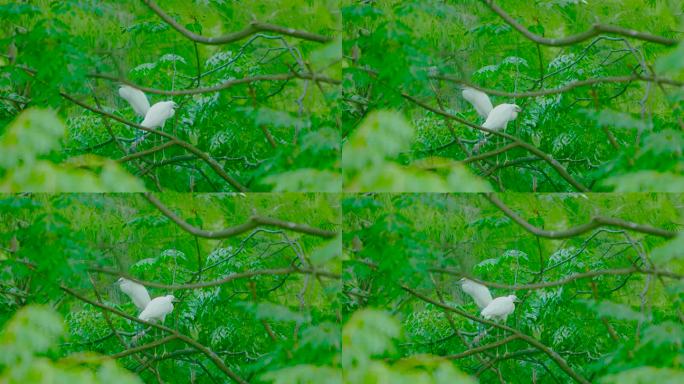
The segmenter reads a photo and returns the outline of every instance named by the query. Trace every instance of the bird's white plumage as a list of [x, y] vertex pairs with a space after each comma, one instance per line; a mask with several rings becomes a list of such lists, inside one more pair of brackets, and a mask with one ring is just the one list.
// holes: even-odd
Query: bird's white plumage
[[126, 85], [119, 87], [119, 95], [127, 101], [138, 115], [144, 117], [150, 109], [150, 105], [148, 100], [145, 94], [141, 91], [135, 88]]
[[163, 127], [165, 121], [174, 116], [177, 105], [174, 101], [163, 101], [154, 104], [149, 108], [141, 125], [147, 128], [152, 128]]
[[481, 316], [486, 319], [491, 320], [500, 320], [505, 322], [508, 316], [514, 311], [515, 307], [514, 301], [519, 301], [515, 295], [510, 295], [494, 298], [481, 312]]
[[139, 318], [146, 321], [160, 321], [163, 323], [166, 316], [173, 311], [173, 306], [172, 302], [176, 299], [173, 295], [168, 295], [166, 296], [157, 297], [150, 301], [144, 310], [140, 313]]
[[521, 110], [521, 108], [515, 104], [508, 104], [504, 103], [498, 105], [492, 109], [487, 118], [485, 122], [482, 126], [489, 129], [493, 130], [497, 130], [505, 129], [509, 121], [515, 120], [518, 114]]
[[118, 281], [121, 291], [130, 297], [136, 307], [140, 310], [144, 310], [151, 300], [148, 292], [146, 288], [142, 285], [121, 277]]
[[486, 119], [491, 111], [493, 110], [493, 106], [491, 101], [487, 94], [478, 90], [469, 87], [465, 87], [462, 92], [463, 98], [472, 104], [478, 114], [482, 117]]
[[490, 304], [492, 300], [492, 296], [489, 290], [486, 286], [465, 278], [460, 280], [463, 291], [472, 297], [476, 304], [480, 309], [484, 309], [486, 307]]

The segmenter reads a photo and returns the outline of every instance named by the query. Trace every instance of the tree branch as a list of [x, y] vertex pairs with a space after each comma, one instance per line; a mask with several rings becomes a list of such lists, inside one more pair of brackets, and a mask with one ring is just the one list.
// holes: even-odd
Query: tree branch
[[[92, 78], [97, 78], [126, 84], [147, 93], [172, 96], [200, 94], [205, 93], [216, 92], [230, 88], [237, 85], [246, 84], [250, 84], [255, 82], [268, 81], [286, 81], [296, 78], [309, 80], [314, 78], [314, 74], [309, 74], [293, 73], [292, 72], [283, 74], [261, 75], [230, 80], [224, 82], [215, 86], [195, 88], [179, 90], [165, 90], [141, 86], [130, 81], [119, 77], [104, 74], [94, 73], [87, 75]], [[341, 84], [340, 80], [320, 75], [315, 75], [315, 80], [326, 83], [337, 85]]]
[[542, 96], [567, 92], [575, 88], [593, 85], [603, 83], [627, 83], [635, 81], [654, 82], [658, 84], [666, 84], [676, 86], [684, 86], [684, 82], [657, 77], [639, 75], [625, 76], [618, 76], [594, 78], [583, 80], [575, 81], [558, 88], [550, 89], [544, 89], [536, 91], [518, 92], [512, 93], [494, 89], [485, 88], [459, 78], [448, 75], [436, 75], [430, 77], [433, 78], [467, 86], [481, 91], [489, 95], [492, 95], [515, 98], [522, 98]]
[[684, 279], [684, 276], [671, 272], [633, 267], [629, 268], [598, 270], [574, 274], [560, 280], [554, 281], [529, 284], [508, 285], [494, 282], [484, 281], [459, 271], [443, 268], [431, 268], [429, 272], [441, 273], [465, 278], [489, 287], [510, 290], [530, 290], [561, 286], [576, 280], [606, 275], [629, 275], [634, 273], [667, 277], [679, 280]]
[[666, 38], [659, 36], [611, 25], [595, 24], [588, 30], [578, 34], [560, 38], [546, 38], [533, 33], [519, 23], [491, 0], [482, 0], [489, 8], [499, 16], [508, 24], [530, 40], [538, 44], [550, 46], [565, 46], [570, 45], [587, 40], [602, 33], [609, 33], [669, 46], [677, 44], [676, 40]]
[[341, 277], [337, 274], [325, 271], [297, 268], [293, 267], [276, 269], [266, 269], [249, 271], [230, 274], [223, 278], [218, 280], [184, 284], [174, 284], [170, 285], [142, 280], [123, 272], [106, 268], [96, 267], [90, 267], [89, 270], [115, 276], [119, 276], [149, 287], [171, 290], [178, 290], [206, 288], [221, 285], [235, 280], [264, 275], [283, 275], [295, 273], [304, 274], [315, 274], [319, 276], [327, 277], [337, 279]]
[[576, 236], [602, 226], [606, 226], [619, 227], [633, 231], [668, 238], [673, 238], [677, 236], [677, 232], [670, 231], [636, 223], [614, 218], [599, 216], [595, 216], [587, 223], [564, 230], [544, 230], [536, 227], [522, 218], [493, 194], [489, 193], [485, 195], [488, 200], [502, 211], [507, 216], [526, 230], [537, 236], [555, 239], [567, 238]]
[[158, 209], [166, 216], [178, 225], [184, 230], [194, 235], [199, 237], [215, 239], [235, 236], [244, 233], [261, 225], [266, 226], [272, 226], [320, 237], [331, 238], [337, 236], [337, 232], [311, 227], [304, 224], [300, 224], [267, 217], [257, 216], [251, 216], [247, 222], [217, 231], [207, 231], [193, 226], [178, 216], [153, 195], [145, 192], [144, 196], [148, 201]]
[[482, 346], [470, 349], [458, 354], [446, 355], [442, 357], [450, 359], [459, 359], [463, 358], [491, 349], [496, 348], [502, 345], [506, 344], [519, 338], [519, 335], [512, 335], [505, 338]]
[[294, 37], [305, 40], [321, 43], [332, 41], [332, 38], [308, 32], [266, 23], [263, 23], [255, 21], [251, 22], [249, 26], [240, 31], [217, 37], [207, 37], [196, 34], [177, 22], [160, 8], [157, 4], [150, 0], [142, 0], [149, 8], [168, 24], [187, 38], [195, 42], [210, 45], [217, 45], [226, 44], [240, 40], [262, 31], [266, 31]]
[[125, 357], [130, 355], [136, 353], [149, 349], [154, 348], [158, 346], [166, 343], [176, 339], [177, 338], [174, 334], [161, 339], [136, 347], [128, 349], [118, 353], [109, 356], [110, 358], [117, 359]]

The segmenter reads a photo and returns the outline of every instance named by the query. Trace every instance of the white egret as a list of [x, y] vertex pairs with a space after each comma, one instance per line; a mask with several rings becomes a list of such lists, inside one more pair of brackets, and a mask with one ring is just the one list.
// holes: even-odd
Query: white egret
[[481, 312], [482, 317], [488, 320], [500, 320], [503, 322], [505, 322], [508, 316], [514, 311], [515, 307], [514, 301], [515, 302], [519, 301], [516, 295], [513, 295], [498, 297], [491, 301]]
[[489, 290], [486, 286], [465, 278], [464, 278], [459, 281], [461, 285], [463, 291], [472, 297], [476, 304], [480, 309], [484, 309], [486, 307], [490, 304], [492, 300], [492, 296]]
[[145, 117], [147, 113], [150, 109], [150, 104], [145, 94], [141, 91], [135, 88], [131, 87], [127, 85], [124, 85], [119, 88], [119, 95], [127, 101], [131, 106], [138, 116]]
[[482, 118], [486, 119], [489, 115], [493, 108], [493, 106], [487, 94], [483, 92], [470, 87], [464, 87], [462, 94], [463, 98], [473, 105], [476, 111]]
[[165, 121], [174, 116], [175, 112], [175, 108], [177, 108], [177, 104], [172, 101], [163, 101], [154, 104], [149, 108], [141, 125], [147, 128], [151, 128], [164, 127]]
[[130, 297], [134, 304], [140, 311], [144, 310], [151, 300], [150, 301], [150, 296], [146, 288], [142, 285], [132, 281], [124, 278], [120, 278], [117, 282], [124, 293]]
[[157, 297], [150, 301], [143, 311], [140, 313], [139, 318], [146, 321], [160, 321], [163, 323], [166, 316], [171, 313], [174, 307], [172, 303], [176, 300], [175, 296], [171, 295], [167, 295], [165, 296]]
[[489, 129], [498, 131], [506, 128], [508, 122], [516, 119], [518, 114], [522, 110], [519, 106], [515, 104], [500, 104], [493, 108], [487, 117], [486, 121], [482, 126]]

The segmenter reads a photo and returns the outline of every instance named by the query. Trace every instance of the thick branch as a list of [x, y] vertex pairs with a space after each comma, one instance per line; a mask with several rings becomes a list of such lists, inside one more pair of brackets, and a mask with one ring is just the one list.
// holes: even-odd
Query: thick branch
[[500, 346], [508, 343], [519, 338], [519, 335], [513, 335], [503, 339], [478, 347], [470, 349], [458, 354], [446, 355], [442, 357], [450, 359], [459, 359], [463, 358], [491, 349], [496, 348]]
[[255, 21], [251, 22], [249, 26], [240, 31], [217, 37], [207, 37], [196, 34], [177, 22], [162, 10], [157, 4], [150, 0], [142, 0], [146, 5], [162, 19], [188, 39], [198, 43], [210, 45], [217, 45], [226, 44], [240, 40], [262, 31], [266, 31], [294, 37], [305, 40], [321, 43], [330, 42], [332, 38], [308, 32]]
[[516, 329], [503, 324], [481, 318], [459, 309], [438, 302], [406, 286], [401, 285], [401, 288], [416, 297], [424, 301], [439, 307], [458, 314], [471, 320], [498, 328], [509, 332], [541, 351], [550, 357], [558, 366], [562, 370], [577, 382], [584, 384], [590, 384], [587, 380], [574, 371], [560, 355], [536, 339]]
[[618, 76], [594, 78], [572, 82], [558, 88], [533, 91], [512, 93], [494, 89], [485, 88], [459, 78], [447, 75], [436, 75], [431, 77], [433, 78], [467, 86], [481, 91], [489, 95], [493, 95], [505, 97], [518, 98], [534, 97], [562, 93], [569, 91], [575, 88], [604, 83], [628, 83], [634, 81], [654, 82], [660, 84], [666, 84], [676, 86], [684, 86], [684, 83], [679, 81], [657, 77], [637, 75], [627, 76]]
[[295, 273], [304, 274], [314, 274], [320, 276], [339, 279], [340, 275], [325, 271], [307, 269], [303, 269], [292, 267], [287, 268], [255, 270], [230, 274], [223, 278], [218, 280], [209, 281], [185, 284], [178, 284], [168, 285], [166, 284], [141, 280], [123, 272], [106, 268], [92, 267], [89, 270], [115, 276], [119, 276], [149, 287], [172, 290], [194, 289], [205, 288], [222, 285], [235, 280], [264, 275], [270, 276], [283, 275]]
[[528, 39], [538, 44], [550, 46], [565, 46], [570, 45], [587, 40], [602, 33], [606, 33], [624, 36], [655, 43], [670, 46], [677, 44], [676, 40], [671, 39], [638, 31], [611, 25], [595, 24], [588, 30], [578, 34], [560, 38], [546, 38], [533, 33], [519, 23], [491, 0], [482, 0], [487, 6], [504, 20], [508, 24], [522, 34]]
[[166, 216], [178, 225], [184, 230], [195, 236], [214, 239], [232, 237], [244, 233], [261, 225], [266, 226], [272, 226], [320, 237], [331, 238], [335, 237], [337, 233], [333, 231], [329, 231], [308, 226], [309, 225], [295, 223], [267, 217], [255, 216], [250, 217], [247, 222], [217, 231], [211, 231], [203, 230], [193, 226], [178, 216], [153, 195], [145, 192], [144, 197]]
[[536, 227], [522, 218], [493, 194], [486, 194], [487, 199], [501, 210], [507, 216], [528, 231], [537, 236], [555, 239], [567, 238], [576, 236], [602, 226], [607, 226], [618, 227], [634, 231], [667, 238], [674, 238], [678, 233], [666, 230], [610, 217], [595, 216], [587, 223], [564, 230], [544, 230]]
[[672, 272], [649, 269], [643, 269], [635, 267], [631, 268], [612, 269], [591, 271], [583, 273], [579, 273], [571, 275], [561, 280], [529, 284], [510, 285], [486, 281], [481, 280], [459, 271], [442, 268], [431, 268], [430, 272], [442, 273], [455, 276], [468, 278], [468, 279], [489, 287], [510, 290], [527, 290], [540, 289], [565, 285], [573, 281], [593, 277], [607, 275], [629, 275], [635, 273], [647, 275], [653, 275], [667, 277], [679, 280], [684, 279], [684, 276]]
[[148, 349], [154, 348], [158, 346], [166, 343], [176, 339], [176, 335], [171, 335], [161, 339], [136, 347], [128, 349], [113, 355], [108, 356], [114, 359], [122, 358]]
[[60, 286], [60, 289], [72, 296], [77, 298], [82, 301], [135, 322], [156, 328], [174, 335], [178, 339], [190, 345], [204, 354], [223, 372], [235, 381], [241, 384], [249, 384], [241, 378], [226, 366], [219, 356], [209, 349], [193, 339], [171, 328], [155, 323], [145, 321], [116, 309], [91, 300], [79, 294], [73, 290], [65, 286]]
[[[165, 90], [154, 88], [150, 88], [138, 85], [125, 79], [109, 75], [103, 74], [91, 73], [89, 77], [102, 79], [126, 84], [147, 93], [173, 96], [198, 94], [216, 92], [230, 88], [237, 85], [246, 84], [250, 84], [255, 82], [268, 81], [286, 81], [295, 78], [312, 80], [310, 79], [314, 79], [314, 74], [287, 73], [283, 74], [261, 75], [237, 79], [229, 80], [217, 85], [209, 87], [194, 88], [181, 90]], [[321, 75], [315, 75], [316, 81], [332, 84], [339, 85], [342, 81]]]

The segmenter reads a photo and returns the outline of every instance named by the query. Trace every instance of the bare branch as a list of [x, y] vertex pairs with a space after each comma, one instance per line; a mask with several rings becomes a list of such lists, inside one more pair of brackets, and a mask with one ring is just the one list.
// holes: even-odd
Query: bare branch
[[575, 88], [583, 87], [603, 83], [627, 83], [635, 81], [654, 82], [660, 84], [666, 84], [676, 86], [684, 86], [684, 82], [657, 77], [639, 75], [625, 76], [618, 76], [594, 78], [572, 82], [558, 88], [524, 92], [516, 92], [512, 93], [494, 89], [485, 88], [459, 78], [448, 75], [433, 75], [432, 78], [446, 81], [470, 87], [491, 95], [515, 98], [522, 98], [542, 96], [567, 92]]
[[460, 277], [464, 277], [481, 284], [489, 287], [510, 290], [530, 290], [561, 286], [577, 280], [607, 275], [628, 275], [636, 273], [638, 274], [662, 276], [680, 280], [684, 279], [684, 275], [671, 272], [633, 267], [629, 268], [598, 270], [574, 274], [560, 280], [530, 284], [526, 284], [510, 285], [486, 281], [481, 280], [463, 272], [444, 268], [431, 268], [430, 272], [441, 273]]
[[305, 40], [321, 43], [330, 42], [332, 38], [308, 32], [255, 21], [251, 22], [249, 26], [240, 31], [217, 37], [207, 37], [196, 34], [177, 22], [162, 10], [157, 4], [150, 0], [142, 0], [146, 5], [168, 24], [187, 38], [198, 43], [210, 45], [218, 45], [231, 43], [243, 39], [259, 32], [267, 31], [294, 37]]
[[134, 83], [125, 79], [114, 76], [104, 74], [92, 73], [88, 75], [89, 77], [118, 82], [129, 85], [142, 91], [148, 93], [173, 96], [198, 94], [216, 92], [230, 88], [237, 85], [268, 81], [287, 81], [295, 78], [304, 79], [314, 79], [321, 82], [337, 85], [341, 84], [340, 80], [330, 78], [325, 76], [309, 74], [295, 73], [291, 73], [265, 75], [261, 75], [237, 79], [229, 80], [217, 85], [209, 87], [194, 88], [181, 90], [165, 90], [154, 88], [145, 87]]
[[115, 276], [119, 276], [149, 287], [172, 290], [194, 289], [205, 288], [222, 285], [235, 280], [265, 275], [270, 276], [283, 275], [295, 273], [304, 274], [313, 274], [336, 279], [340, 278], [339, 274], [323, 271], [291, 267], [287, 268], [255, 270], [230, 274], [223, 278], [218, 280], [184, 284], [176, 284], [170, 285], [142, 280], [123, 272], [106, 268], [92, 267], [88, 270]]
[[443, 356], [444, 358], [451, 359], [459, 359], [463, 358], [491, 349], [496, 348], [502, 345], [506, 344], [519, 338], [519, 335], [513, 335], [503, 339], [478, 347], [469, 349], [461, 353], [457, 354], [447, 355]]
[[534, 41], [535, 43], [550, 46], [565, 46], [570, 45], [587, 40], [602, 33], [614, 34], [669, 46], [677, 44], [676, 40], [650, 34], [617, 26], [600, 24], [594, 24], [589, 30], [575, 35], [559, 38], [546, 38], [533, 33], [519, 23], [491, 0], [482, 0], [488, 7], [503, 19], [508, 24], [522, 34], [528, 39]]
[[196, 236], [210, 239], [225, 238], [235, 236], [244, 233], [261, 225], [266, 226], [273, 226], [293, 231], [326, 238], [332, 238], [336, 236], [337, 232], [311, 227], [304, 224], [300, 224], [267, 217], [255, 216], [250, 217], [247, 222], [216, 231], [207, 231], [193, 226], [178, 216], [153, 195], [149, 193], [144, 193], [145, 198], [166, 216], [178, 225], [184, 230]]
[[149, 343], [136, 347], [128, 349], [110, 356], [111, 358], [116, 359], [122, 358], [130, 355], [136, 353], [149, 349], [154, 348], [158, 346], [166, 343], [176, 339], [177, 338], [174, 334], [169, 336], [165, 337]]
[[614, 218], [599, 216], [595, 216], [587, 223], [564, 230], [544, 230], [536, 227], [522, 218], [493, 194], [490, 193], [485, 195], [488, 200], [500, 209], [503, 213], [525, 229], [537, 236], [556, 239], [573, 237], [602, 226], [620, 227], [629, 230], [667, 238], [674, 238], [678, 233], [662, 229]]

